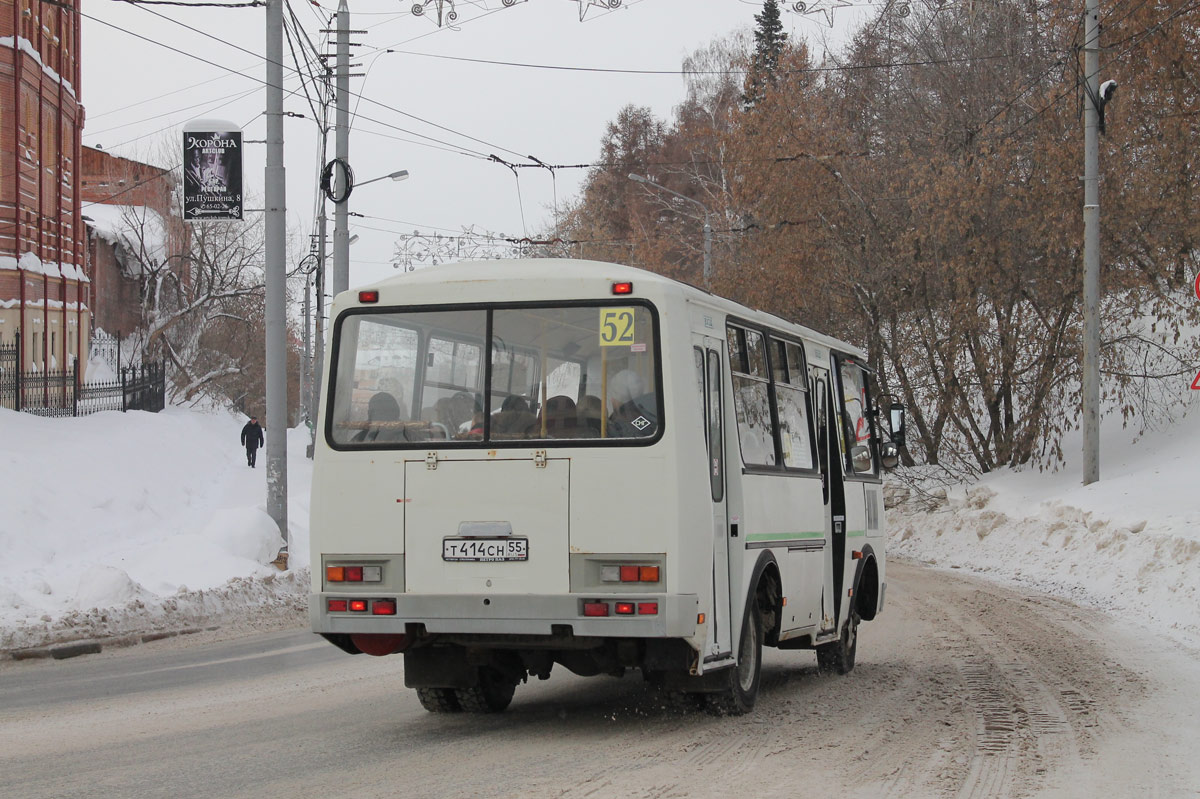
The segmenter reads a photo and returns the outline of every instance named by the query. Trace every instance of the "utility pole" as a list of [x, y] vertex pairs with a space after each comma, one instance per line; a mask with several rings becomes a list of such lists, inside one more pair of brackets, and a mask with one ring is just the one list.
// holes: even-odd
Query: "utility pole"
[[[336, 57], [335, 157], [340, 163], [340, 168], [334, 171], [334, 176], [339, 182], [334, 195], [344, 198], [349, 188], [349, 144], [348, 140], [349, 124], [349, 31], [350, 18], [347, 0], [339, 0], [337, 15]], [[335, 218], [332, 292], [334, 296], [349, 288], [349, 260], [348, 203], [344, 200], [335, 203]]]
[[1082, 393], [1083, 429], [1083, 484], [1088, 485], [1099, 480], [1099, 328], [1098, 311], [1100, 295], [1099, 222], [1099, 75], [1099, 0], [1086, 0], [1084, 57], [1085, 101], [1084, 240], [1084, 340]]
[[266, 396], [267, 512], [276, 523], [283, 542], [275, 565], [286, 569], [288, 550], [286, 430], [288, 426], [286, 384], [285, 297], [286, 210], [283, 126], [283, 0], [266, 0], [266, 164], [265, 168], [266, 338]]

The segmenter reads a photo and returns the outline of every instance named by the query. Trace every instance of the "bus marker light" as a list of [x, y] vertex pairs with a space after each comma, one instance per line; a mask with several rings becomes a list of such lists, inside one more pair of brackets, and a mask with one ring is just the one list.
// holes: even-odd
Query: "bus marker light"
[[396, 603], [392, 600], [375, 600], [372, 604], [372, 615], [396, 615]]
[[848, 590], [848, 597], [853, 597], [854, 593], [854, 591], [852, 588]]
[[658, 602], [645, 602], [643, 603], [638, 603], [637, 608], [638, 615], [657, 615], [658, 611]]
[[785, 596], [786, 597], [782, 597], [782, 606], [785, 607], [787, 606], [787, 597]]
[[620, 567], [615, 565], [614, 565], [601, 566], [600, 578], [602, 582], [621, 582]]
[[366, 600], [350, 600], [349, 607], [350, 611], [357, 612], [365, 612], [368, 608], [368, 604]]
[[612, 293], [615, 295], [631, 295], [633, 290], [632, 282], [616, 282], [612, 284]]
[[639, 567], [635, 565], [622, 565], [620, 568], [620, 578], [621, 582], [639, 582]]
[[639, 569], [639, 578], [641, 582], [659, 582], [659, 566], [641, 566]]
[[609, 616], [609, 608], [606, 602], [585, 602], [583, 606], [584, 616], [599, 617]]
[[358, 297], [360, 303], [377, 303], [379, 300], [379, 294], [378, 290], [366, 290], [359, 292]]
[[363, 580], [365, 582], [380, 582], [382, 578], [382, 568], [379, 566], [362, 566]]
[[363, 566], [349, 566], [345, 568], [345, 581], [350, 582], [363, 582]]
[[330, 612], [346, 612], [348, 605], [347, 600], [343, 599], [329, 599], [327, 605], [327, 610]]
[[706, 617], [704, 613], [699, 613], [697, 619], [697, 624], [704, 624]]
[[634, 615], [635, 605], [631, 602], [617, 602], [615, 605], [615, 612], [619, 615]]
[[345, 572], [344, 567], [336, 566], [328, 566], [326, 570], [326, 579], [330, 582], [341, 582], [345, 580]]
[[863, 551], [852, 551], [852, 559], [855, 560], [862, 559], [863, 555]]

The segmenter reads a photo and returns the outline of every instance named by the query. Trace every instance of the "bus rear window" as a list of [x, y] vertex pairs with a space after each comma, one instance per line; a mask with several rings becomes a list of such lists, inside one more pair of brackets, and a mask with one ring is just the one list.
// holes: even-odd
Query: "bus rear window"
[[659, 396], [655, 316], [647, 306], [633, 303], [626, 305], [543, 307], [350, 313], [341, 318], [337, 327], [331, 411], [326, 422], [330, 444], [339, 448], [422, 445], [431, 442], [487, 442], [570, 439], [633, 442], [657, 437], [662, 403]]

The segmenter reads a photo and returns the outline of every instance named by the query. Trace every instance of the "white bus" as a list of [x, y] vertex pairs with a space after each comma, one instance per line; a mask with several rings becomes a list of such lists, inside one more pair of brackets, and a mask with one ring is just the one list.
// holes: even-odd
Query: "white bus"
[[[534, 675], [545, 680], [556, 663], [581, 676], [639, 670], [671, 699], [731, 715], [751, 709], [758, 693], [762, 646], [816, 650], [820, 668], [845, 673], [854, 667], [858, 624], [880, 613], [886, 590], [881, 466], [895, 465], [896, 444], [883, 443], [860, 349], [647, 271], [607, 263], [538, 259], [454, 264], [413, 272], [337, 296], [315, 452], [311, 507], [312, 629], [348, 653], [403, 654], [405, 682], [429, 711], [501, 711], [510, 703], [517, 685]], [[902, 437], [903, 411], [888, 424]]]

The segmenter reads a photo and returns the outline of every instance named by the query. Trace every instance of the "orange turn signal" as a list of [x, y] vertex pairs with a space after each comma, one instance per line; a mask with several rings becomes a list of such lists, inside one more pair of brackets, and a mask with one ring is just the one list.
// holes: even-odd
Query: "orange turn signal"
[[326, 579], [330, 582], [341, 582], [345, 580], [345, 568], [341, 566], [328, 566], [326, 569]]
[[659, 566], [641, 566], [639, 570], [639, 578], [641, 582], [659, 582]]

